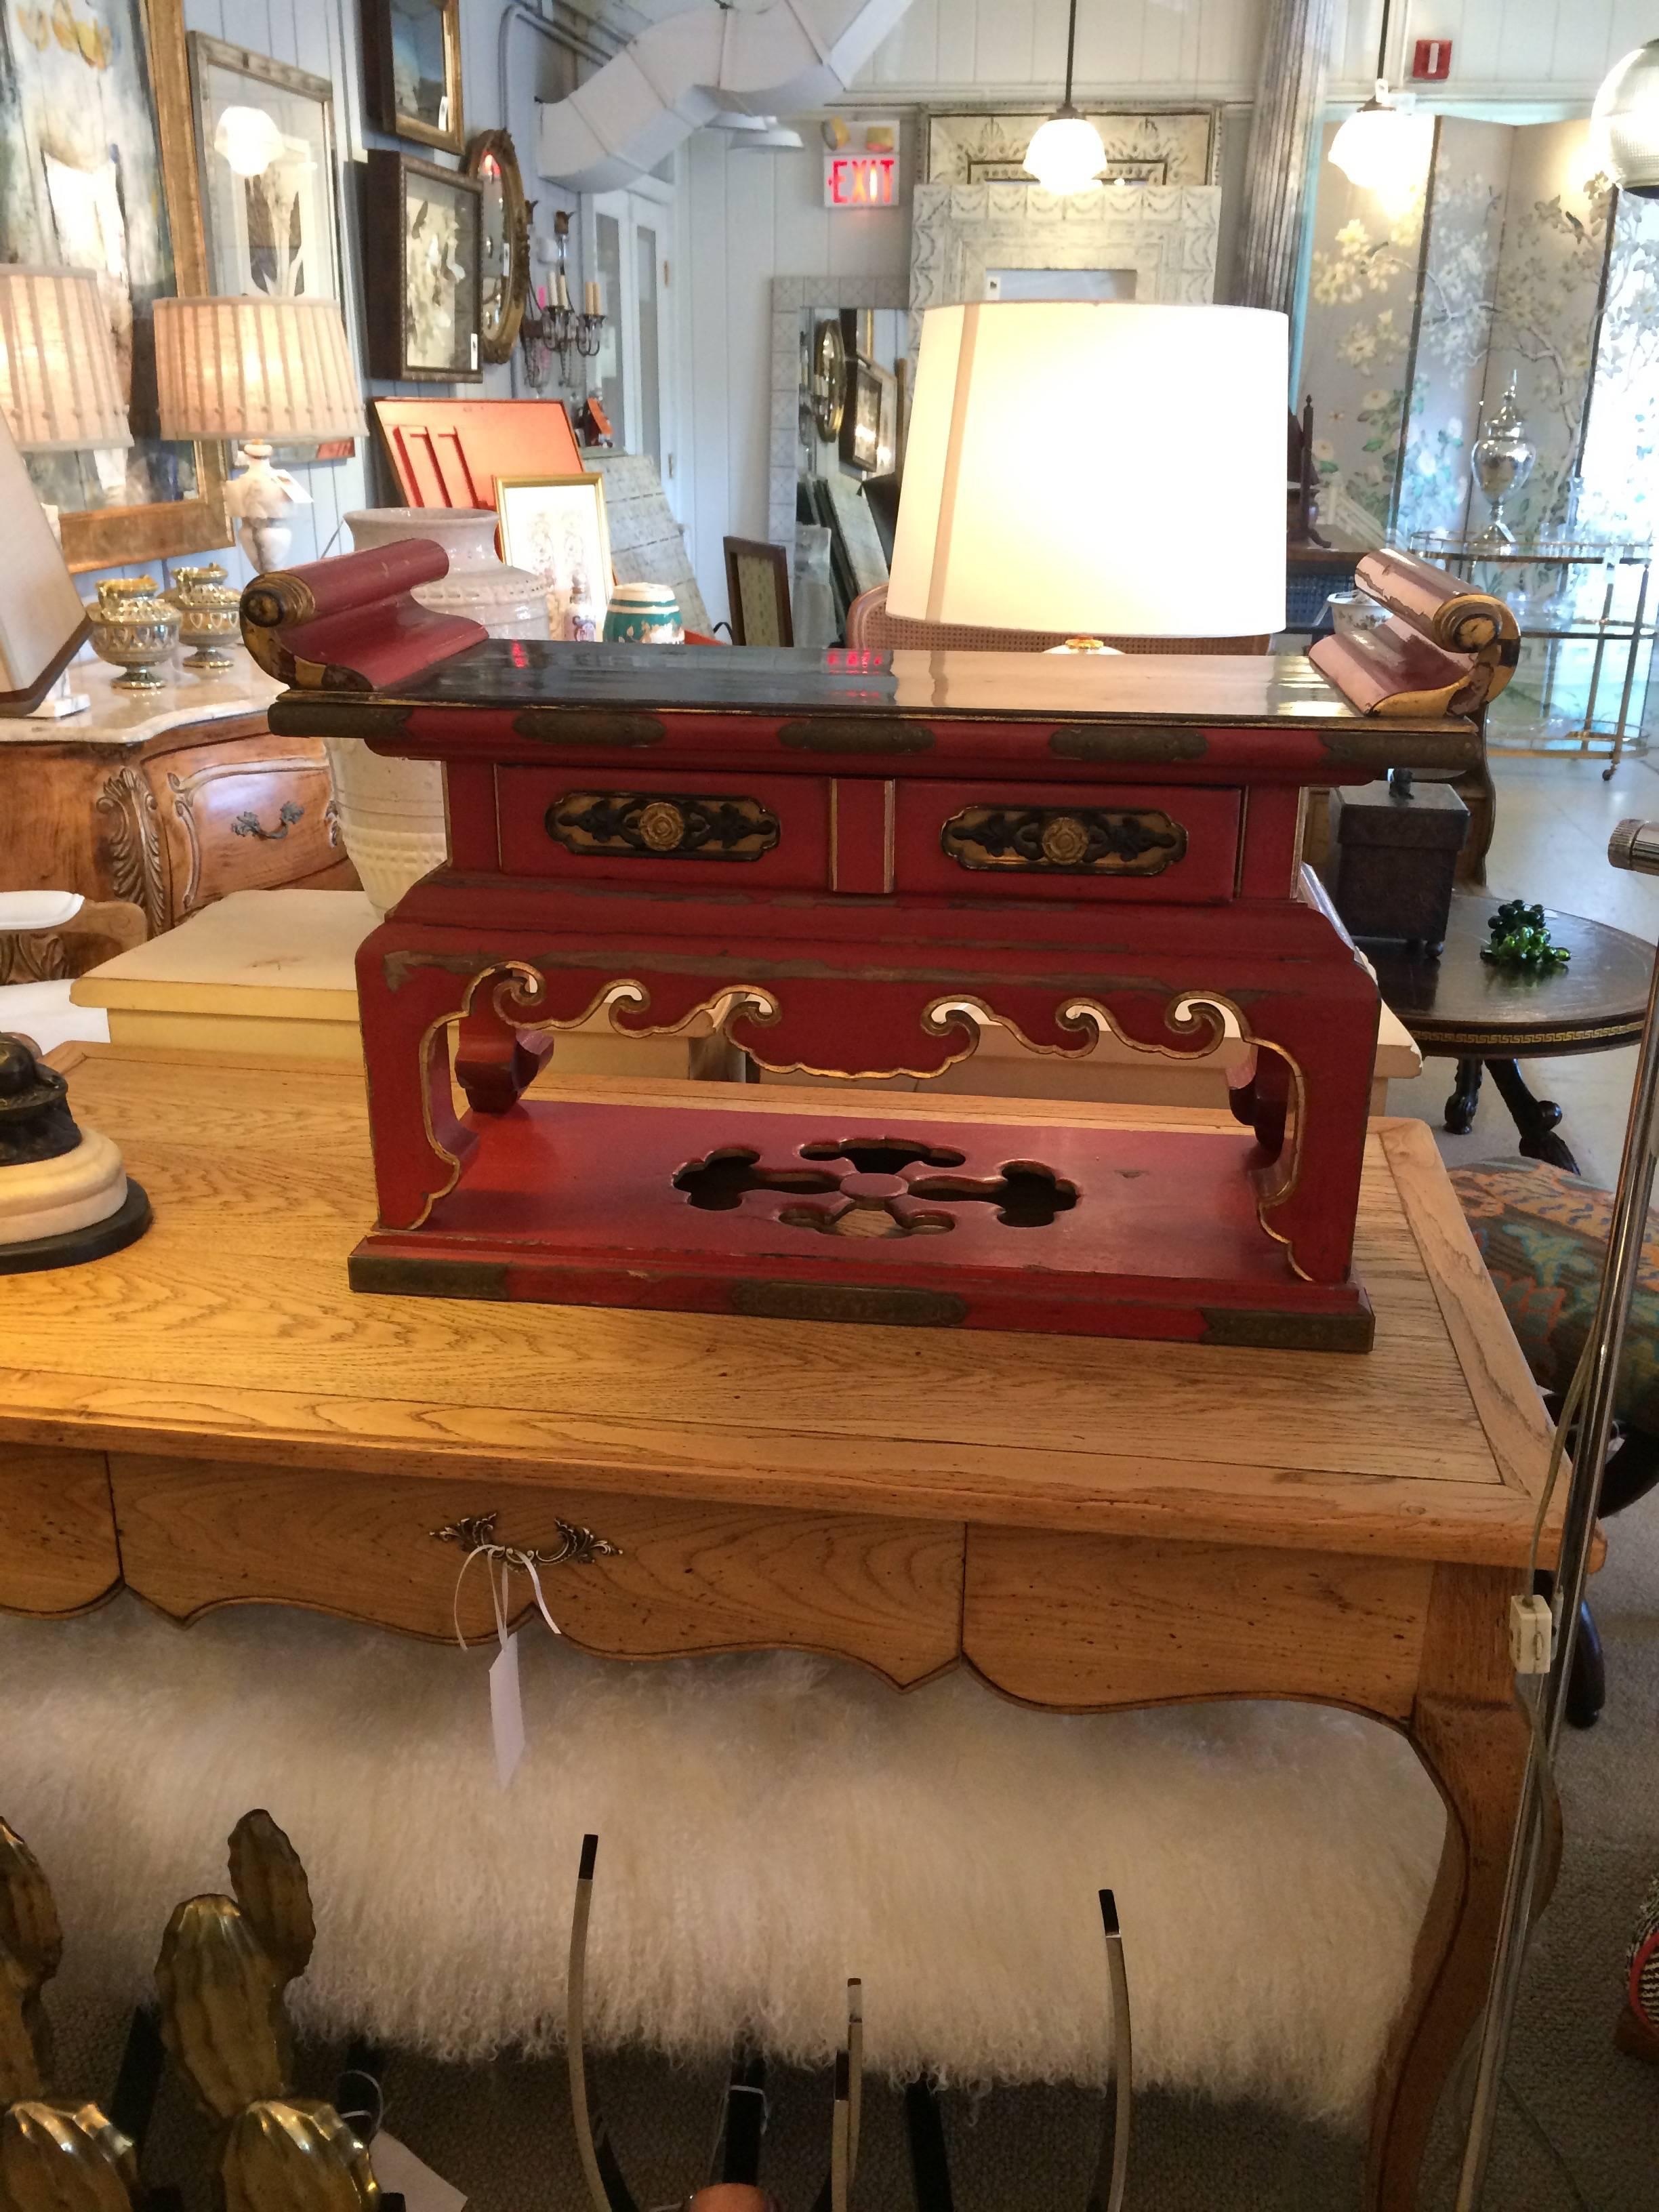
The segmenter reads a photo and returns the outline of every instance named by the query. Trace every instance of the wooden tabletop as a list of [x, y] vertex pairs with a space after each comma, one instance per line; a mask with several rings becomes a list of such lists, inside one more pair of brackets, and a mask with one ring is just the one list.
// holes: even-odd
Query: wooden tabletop
[[[1031, 1335], [847, 1326], [356, 1295], [346, 1287], [346, 1255], [374, 1216], [362, 1081], [354, 1070], [70, 1046], [60, 1049], [78, 1115], [114, 1137], [155, 1203], [155, 1225], [130, 1249], [82, 1268], [0, 1279], [0, 1438], [336, 1469], [487, 1474], [494, 1481], [545, 1481], [551, 1468], [593, 1490], [1500, 1564], [1524, 1559], [1549, 1441], [1540, 1402], [1423, 1124], [1376, 1123], [1368, 1147], [1357, 1261], [1377, 1312], [1370, 1356], [1287, 1353]], [[905, 1125], [936, 1116], [1172, 1126], [1194, 1119], [1176, 1110], [954, 1098], [902, 1103]], [[653, 1096], [719, 1114], [724, 1085], [568, 1079], [568, 1097]], [[891, 1124], [892, 1098], [848, 1092], [837, 1119]]]
[[1482, 960], [1480, 950], [1491, 942], [1487, 923], [1500, 902], [1482, 893], [1455, 892], [1442, 958], [1415, 960], [1367, 945], [1383, 998], [1425, 1053], [1501, 1058], [1553, 1056], [1613, 1048], [1636, 1042], [1643, 1028], [1653, 969], [1655, 947], [1639, 938], [1587, 918], [1545, 908], [1549, 936], [1571, 955], [1568, 966], [1545, 975], [1514, 971]]

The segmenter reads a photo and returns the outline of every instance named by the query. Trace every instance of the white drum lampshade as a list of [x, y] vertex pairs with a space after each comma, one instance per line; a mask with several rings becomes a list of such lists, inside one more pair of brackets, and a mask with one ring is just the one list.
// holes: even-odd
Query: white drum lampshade
[[133, 442], [109, 321], [95, 274], [88, 270], [20, 266], [0, 266], [0, 408], [16, 445], [24, 452], [51, 453], [130, 447]]
[[955, 624], [1157, 638], [1249, 636], [1282, 629], [1285, 613], [1285, 430], [1289, 326], [1283, 314], [1247, 308], [1060, 301], [994, 303], [932, 309], [925, 316], [886, 611], [892, 616]]

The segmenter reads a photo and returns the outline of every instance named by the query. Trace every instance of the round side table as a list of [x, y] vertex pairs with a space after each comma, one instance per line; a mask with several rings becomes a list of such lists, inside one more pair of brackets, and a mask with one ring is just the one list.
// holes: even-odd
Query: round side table
[[1517, 973], [1482, 961], [1480, 950], [1490, 942], [1487, 924], [1500, 902], [1483, 894], [1456, 893], [1440, 959], [1407, 958], [1398, 951], [1366, 944], [1384, 998], [1425, 1057], [1451, 1057], [1457, 1062], [1454, 1089], [1446, 1103], [1444, 1127], [1455, 1134], [1467, 1133], [1472, 1125], [1483, 1073], [1489, 1072], [1520, 1133], [1520, 1153], [1577, 1173], [1577, 1162], [1556, 1129], [1562, 1114], [1557, 1103], [1532, 1095], [1520, 1075], [1516, 1061], [1609, 1050], [1637, 1043], [1644, 1024], [1655, 955], [1655, 947], [1622, 931], [1580, 916], [1545, 909], [1550, 937], [1571, 953], [1570, 965], [1545, 977]]

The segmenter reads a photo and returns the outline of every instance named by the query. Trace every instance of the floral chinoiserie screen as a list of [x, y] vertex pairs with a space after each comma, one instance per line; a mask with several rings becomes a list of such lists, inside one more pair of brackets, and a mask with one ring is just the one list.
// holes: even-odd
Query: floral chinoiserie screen
[[209, 290], [192, 141], [182, 0], [5, 0], [0, 9], [0, 135], [12, 156], [0, 173], [0, 261], [96, 272], [134, 441], [128, 449], [31, 453], [30, 477], [41, 499], [59, 507], [64, 556], [76, 570], [162, 558], [228, 544], [220, 448], [166, 442], [158, 436], [151, 312], [155, 299]]

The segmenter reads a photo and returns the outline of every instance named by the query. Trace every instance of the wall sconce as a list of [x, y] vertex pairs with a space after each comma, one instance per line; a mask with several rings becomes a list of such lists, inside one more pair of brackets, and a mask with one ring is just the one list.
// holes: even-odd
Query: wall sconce
[[[605, 321], [599, 284], [591, 279], [585, 287], [583, 310], [575, 311], [570, 295], [568, 271], [568, 212], [560, 210], [554, 216], [554, 236], [550, 250], [539, 234], [532, 240], [537, 260], [548, 269], [547, 281], [533, 289], [520, 325], [520, 341], [524, 356], [526, 377], [533, 392], [541, 392], [550, 380], [554, 355], [558, 357], [561, 383], [572, 389], [571, 358], [592, 359], [599, 353]], [[533, 218], [534, 202], [528, 211]]]

